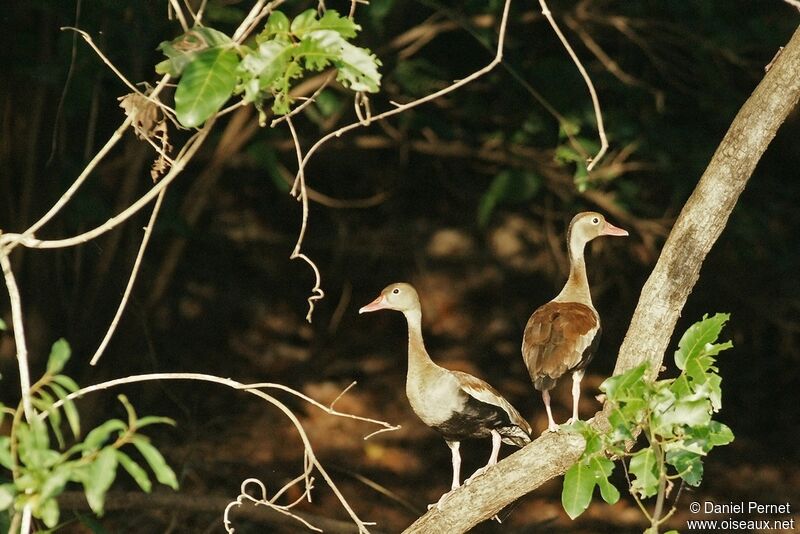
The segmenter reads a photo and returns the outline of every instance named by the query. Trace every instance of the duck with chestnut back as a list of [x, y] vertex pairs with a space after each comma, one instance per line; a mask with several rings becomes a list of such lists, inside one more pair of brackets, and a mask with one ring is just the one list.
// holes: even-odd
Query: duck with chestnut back
[[557, 380], [565, 374], [571, 371], [573, 382], [572, 387], [573, 407], [571, 423], [579, 419], [578, 410], [581, 379], [598, 346], [601, 332], [600, 318], [592, 303], [583, 251], [587, 243], [599, 236], [627, 236], [628, 232], [607, 222], [602, 214], [594, 212], [584, 212], [576, 215], [570, 223], [567, 238], [570, 267], [569, 278], [561, 291], [554, 299], [535, 310], [528, 320], [524, 332], [522, 346], [522, 355], [535, 388], [541, 392], [548, 418], [548, 432], [559, 429], [552, 416], [549, 391], [556, 385]]

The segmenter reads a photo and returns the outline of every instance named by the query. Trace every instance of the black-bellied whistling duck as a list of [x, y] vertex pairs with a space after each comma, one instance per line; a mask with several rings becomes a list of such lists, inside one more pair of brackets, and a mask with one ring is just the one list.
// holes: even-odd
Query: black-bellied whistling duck
[[592, 303], [584, 259], [584, 248], [588, 242], [599, 236], [627, 236], [628, 232], [607, 222], [602, 214], [594, 212], [584, 212], [576, 215], [570, 223], [567, 237], [570, 265], [569, 277], [563, 289], [554, 299], [538, 308], [530, 317], [524, 330], [522, 354], [535, 388], [540, 391], [547, 411], [549, 432], [558, 429], [551, 412], [549, 390], [553, 388], [560, 377], [571, 370], [573, 381], [572, 393], [573, 399], [573, 414], [568, 423], [578, 421], [578, 406], [580, 395], [580, 382], [599, 342], [601, 331], [599, 316]]
[[[421, 308], [417, 291], [408, 283], [395, 283], [386, 287], [374, 301], [360, 309], [359, 313], [388, 309], [402, 312], [407, 320], [409, 340], [406, 391], [411, 407], [424, 423], [441, 434], [451, 450], [453, 473], [451, 491], [459, 487], [460, 458], [459, 447], [462, 439], [492, 437], [492, 450], [488, 463], [482, 468], [477, 470], [465, 483], [469, 482], [497, 462], [501, 441], [521, 447], [530, 442], [531, 427], [512, 405], [507, 401], [489, 384], [467, 373], [445, 369], [432, 361], [424, 345], [421, 326]], [[450, 492], [446, 492], [440, 499], [440, 504]]]

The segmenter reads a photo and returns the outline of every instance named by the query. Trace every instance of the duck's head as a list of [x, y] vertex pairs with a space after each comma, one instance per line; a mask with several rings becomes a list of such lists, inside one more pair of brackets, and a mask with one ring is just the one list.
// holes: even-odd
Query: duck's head
[[602, 214], [595, 212], [583, 212], [576, 215], [572, 220], [569, 227], [569, 242], [582, 245], [587, 243], [597, 237], [602, 236], [629, 236], [628, 232], [609, 223]]
[[394, 310], [402, 312], [420, 309], [419, 295], [414, 287], [407, 283], [393, 283], [382, 290], [380, 294], [375, 300], [359, 309], [359, 314], [367, 312], [371, 312], [384, 309]]

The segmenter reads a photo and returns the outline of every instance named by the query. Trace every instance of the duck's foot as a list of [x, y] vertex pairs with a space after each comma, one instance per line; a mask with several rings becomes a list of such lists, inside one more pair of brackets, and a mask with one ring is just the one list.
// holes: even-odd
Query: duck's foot
[[567, 420], [565, 424], [569, 425], [574, 423], [580, 421], [579, 417], [571, 417], [571, 418]]
[[454, 488], [449, 491], [443, 494], [440, 498], [436, 503], [430, 504], [428, 506], [428, 510], [429, 510], [435, 507], [436, 508], [440, 510], [441, 510], [442, 505], [452, 494], [457, 488]]
[[487, 471], [490, 466], [485, 466], [481, 468], [480, 468], [473, 473], [468, 479], [464, 481], [464, 485], [468, 485], [476, 478], [482, 475]]

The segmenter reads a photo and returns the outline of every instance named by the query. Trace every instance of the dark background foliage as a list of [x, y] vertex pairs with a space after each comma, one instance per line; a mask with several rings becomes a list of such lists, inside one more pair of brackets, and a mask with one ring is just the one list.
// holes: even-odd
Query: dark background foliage
[[[513, 4], [504, 65], [462, 90], [407, 113], [332, 141], [314, 157], [306, 171], [313, 201], [305, 249], [321, 269], [326, 297], [306, 324], [306, 299], [314, 278], [304, 264], [288, 260], [300, 223], [300, 205], [286, 193], [296, 165], [286, 126], [257, 129], [252, 115], [234, 135], [242, 147], [214, 153], [218, 132], [171, 189], [122, 327], [96, 369], [86, 366], [122, 294], [147, 215], [79, 248], [14, 252], [23, 297], [34, 376], [42, 370], [49, 345], [63, 335], [76, 350], [68, 371], [83, 385], [133, 373], [175, 370], [207, 372], [242, 380], [281, 382], [328, 402], [354, 379], [359, 383], [337, 406], [403, 425], [403, 429], [363, 443], [361, 436], [374, 429], [327, 416], [289, 399], [307, 425], [319, 454], [341, 482], [358, 511], [390, 533], [402, 529], [446, 488], [450, 456], [440, 438], [417, 422], [404, 399], [405, 331], [401, 316], [387, 313], [360, 317], [355, 312], [390, 282], [408, 279], [423, 293], [426, 343], [437, 362], [483, 376], [511, 399], [540, 432], [546, 425], [540, 400], [530, 385], [518, 353], [522, 329], [530, 312], [557, 292], [565, 276], [564, 227], [575, 212], [595, 208], [632, 233], [630, 238], [600, 240], [591, 246], [588, 271], [605, 330], [601, 348], [584, 383], [584, 418], [600, 406], [592, 397], [612, 365], [640, 291], [669, 229], [733, 117], [800, 20], [797, 11], [780, 2], [553, 1], [551, 7], [594, 78], [602, 104], [612, 151], [590, 177], [583, 172], [581, 156], [563, 134], [566, 127], [589, 155], [597, 149], [594, 117], [584, 83], [533, 2]], [[690, 500], [799, 502], [796, 436], [800, 324], [798, 181], [800, 121], [795, 111], [769, 148], [706, 264], [676, 330], [680, 332], [707, 312], [732, 312], [726, 332], [736, 347], [720, 359], [725, 404], [719, 418], [733, 428], [737, 441], [710, 457], [703, 486], [679, 504], [678, 529]], [[0, 230], [20, 231], [48, 209], [123, 119], [116, 98], [128, 91], [78, 37], [58, 27], [75, 25], [87, 31], [129, 80], [153, 82], [158, 43], [178, 35], [178, 23], [166, 21], [166, 2], [82, 2], [77, 22], [75, 2], [38, 1], [15, 4], [0, 14], [4, 73], [0, 81]], [[184, 493], [235, 496], [242, 477], [257, 476], [278, 488], [301, 467], [299, 443], [280, 415], [244, 396], [206, 384], [146, 384], [125, 388], [141, 412], [176, 416], [180, 427], [159, 437], [167, 456], [182, 474]], [[364, 29], [358, 41], [383, 59], [383, 92], [370, 100], [377, 111], [435, 90], [489, 63], [502, 2], [374, 0], [356, 14]], [[68, 236], [101, 223], [150, 187], [151, 148], [128, 134], [63, 214], [39, 233], [44, 238]], [[522, 500], [508, 516], [504, 531], [637, 531], [637, 510], [630, 504], [597, 505], [574, 524], [559, 510], [557, 482]], [[303, 147], [354, 118], [348, 92], [332, 86], [298, 123]], [[160, 532], [176, 516], [185, 532], [200, 532], [219, 519], [218, 509], [199, 514], [175, 511], [139, 515], [135, 526], [111, 512], [104, 522], [112, 532]], [[13, 340], [0, 337], [0, 401], [18, 400]], [[247, 2], [211, 0], [206, 23], [227, 32], [250, 6]], [[87, 397], [80, 408], [99, 421], [115, 408], [112, 394]], [[323, 489], [310, 510], [321, 515], [344, 517]], [[466, 470], [483, 461], [489, 443], [465, 445]], [[557, 420], [567, 419], [568, 385], [557, 390]], [[391, 497], [376, 493], [357, 478], [363, 476], [388, 488]], [[317, 3], [297, 1], [285, 6], [292, 14]], [[0, 313], [8, 321], [8, 301], [0, 296]], [[348, 9], [349, 2], [329, 2], [328, 8]], [[175, 146], [187, 134], [170, 131]], [[666, 376], [676, 372], [668, 354]]]

